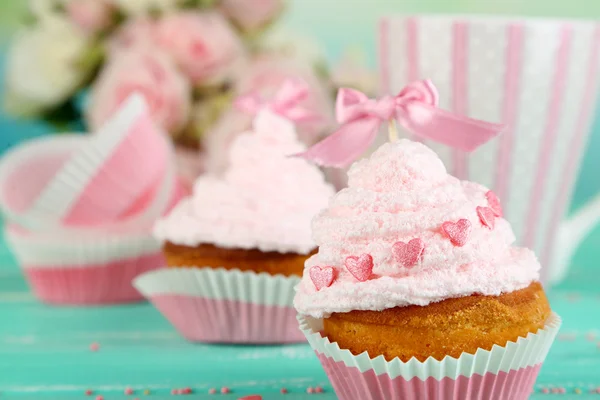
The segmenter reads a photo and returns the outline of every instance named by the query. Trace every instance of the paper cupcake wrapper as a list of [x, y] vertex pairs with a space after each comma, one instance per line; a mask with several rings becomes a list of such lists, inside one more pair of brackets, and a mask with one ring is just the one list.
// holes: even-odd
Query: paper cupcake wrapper
[[26, 142], [6, 152], [2, 157], [0, 163], [0, 209], [8, 221], [26, 224], [26, 213], [33, 201], [40, 193], [52, 176], [58, 172], [62, 165], [74, 151], [79, 150], [86, 142], [84, 135], [72, 135], [59, 135], [37, 138]]
[[540, 368], [552, 344], [561, 324], [561, 319], [557, 314], [552, 313], [544, 328], [536, 333], [509, 343], [505, 346], [495, 346], [489, 351], [481, 349], [474, 354], [464, 354], [457, 358], [447, 357], [440, 361], [430, 358], [424, 362], [413, 359], [407, 362], [401, 362], [398, 358], [388, 362], [381, 356], [370, 358], [366, 352], [356, 356], [321, 335], [323, 321], [300, 315], [298, 317], [300, 327], [322, 364], [334, 388], [339, 399], [383, 400], [432, 399], [438, 400], [479, 398], [489, 400], [517, 400], [529, 398]]
[[143, 300], [143, 298], [131, 284], [131, 280], [138, 275], [162, 267], [165, 261], [158, 242], [148, 233], [135, 235], [79, 236], [38, 236], [19, 232], [13, 227], [7, 227], [5, 233], [6, 241], [20, 265], [33, 291], [40, 300], [52, 304], [84, 305], [117, 303]]
[[207, 268], [167, 268], [143, 274], [134, 280], [133, 284], [161, 313], [178, 331], [182, 336], [191, 341], [215, 343], [286, 343], [305, 342], [304, 337], [298, 328], [295, 311], [292, 305], [295, 285], [299, 282], [300, 277], [273, 276], [265, 273], [245, 272], [238, 270], [231, 270]]
[[164, 173], [169, 150], [164, 135], [156, 130], [149, 115], [143, 97], [133, 95], [108, 123], [95, 135], [86, 137], [86, 144], [69, 158], [33, 201], [31, 206], [27, 211], [27, 219], [39, 226], [54, 224], [58, 221], [67, 224], [85, 225], [114, 220], [123, 215], [156, 181], [159, 176]]

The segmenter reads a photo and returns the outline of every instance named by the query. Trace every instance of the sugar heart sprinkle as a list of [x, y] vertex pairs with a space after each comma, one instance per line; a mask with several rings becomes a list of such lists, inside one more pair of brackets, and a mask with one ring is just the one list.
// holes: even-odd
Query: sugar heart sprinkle
[[358, 257], [352, 256], [347, 257], [345, 261], [345, 265], [348, 271], [359, 281], [363, 282], [367, 281], [370, 277], [372, 273], [373, 265], [373, 259], [371, 255], [365, 253]]
[[491, 230], [493, 230], [495, 226], [495, 219], [496, 217], [494, 212], [491, 208], [478, 206], [476, 209], [477, 213], [482, 224], [487, 227]]
[[421, 256], [425, 246], [423, 241], [419, 238], [416, 238], [411, 240], [407, 243], [400, 241], [393, 244], [392, 251], [393, 255], [396, 261], [401, 265], [406, 268], [410, 268], [417, 264]]
[[464, 246], [467, 242], [471, 231], [471, 224], [469, 220], [465, 219], [461, 219], [456, 223], [449, 221], [447, 221], [442, 224], [442, 229], [443, 231], [454, 245], [460, 247]]
[[494, 214], [498, 217], [502, 217], [503, 216], [503, 212], [501, 204], [499, 199], [493, 191], [489, 190], [490, 191], [486, 192], [485, 196], [488, 202], [489, 207], [493, 210]]
[[331, 286], [334, 280], [334, 268], [329, 266], [330, 267], [325, 267], [313, 266], [309, 271], [311, 279], [317, 290], [321, 290], [322, 288]]

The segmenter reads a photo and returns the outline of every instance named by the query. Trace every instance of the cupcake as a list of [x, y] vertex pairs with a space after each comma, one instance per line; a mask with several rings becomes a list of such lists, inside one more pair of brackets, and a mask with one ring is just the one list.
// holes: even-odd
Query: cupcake
[[437, 155], [421, 143], [402, 140], [383, 145], [369, 158], [356, 162], [348, 172], [348, 187], [333, 197], [328, 207], [313, 219], [313, 236], [319, 251], [308, 259], [294, 301], [301, 327], [322, 363], [340, 399], [426, 399], [469, 398], [469, 393], [485, 393], [485, 399], [526, 399], [530, 395], [539, 369], [560, 325], [560, 318], [551, 311], [539, 279], [540, 265], [531, 250], [511, 246], [515, 239], [509, 223], [503, 219], [501, 205], [495, 194], [479, 184], [459, 180], [449, 175]]
[[[164, 243], [163, 248], [169, 268], [156, 274], [147, 274], [136, 281], [136, 286], [165, 314], [184, 336], [192, 340], [228, 342], [277, 342], [304, 339], [298, 330], [292, 303], [294, 286], [298, 283], [306, 260], [317, 248], [311, 236], [310, 221], [317, 212], [324, 208], [334, 192], [319, 169], [305, 161], [289, 156], [306, 150], [297, 138], [293, 123], [266, 109], [256, 115], [252, 130], [238, 136], [231, 147], [229, 169], [222, 175], [204, 175], [195, 182], [193, 195], [183, 201], [165, 218], [155, 224], [155, 236]], [[202, 307], [196, 307], [195, 318], [177, 311], [181, 318], [174, 317], [170, 309], [165, 310], [163, 295], [185, 295], [187, 301], [203, 301]], [[279, 321], [272, 321], [273, 325], [285, 328], [285, 332], [267, 331], [269, 321], [273, 319], [273, 306], [277, 309]], [[256, 315], [260, 320], [244, 320], [248, 313]], [[241, 310], [249, 305], [260, 306], [261, 310]], [[214, 308], [228, 307], [227, 311], [211, 314]], [[191, 329], [189, 322], [198, 317], [198, 325]], [[203, 318], [221, 318], [208, 325]], [[256, 323], [256, 329], [241, 325], [245, 323]], [[159, 280], [159, 286], [148, 282]], [[198, 309], [206, 313], [199, 316]]]

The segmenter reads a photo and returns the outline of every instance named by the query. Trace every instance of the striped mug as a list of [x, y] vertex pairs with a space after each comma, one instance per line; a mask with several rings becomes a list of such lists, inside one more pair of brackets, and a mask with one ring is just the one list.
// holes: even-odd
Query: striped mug
[[380, 23], [379, 38], [380, 62], [383, 92], [396, 93], [408, 83], [420, 79], [431, 79], [440, 92], [440, 107], [479, 119], [506, 124], [507, 128], [503, 134], [469, 154], [435, 143], [426, 143], [437, 152], [451, 173], [460, 178], [479, 182], [494, 190], [503, 202], [505, 217], [511, 222], [518, 244], [534, 249], [542, 265], [542, 282], [557, 282], [563, 277], [572, 254], [581, 240], [600, 219], [600, 195], [568, 220], [564, 219], [596, 108], [599, 68], [600, 25], [594, 22], [538, 19], [516, 19], [469, 16], [397, 16], [385, 17]]

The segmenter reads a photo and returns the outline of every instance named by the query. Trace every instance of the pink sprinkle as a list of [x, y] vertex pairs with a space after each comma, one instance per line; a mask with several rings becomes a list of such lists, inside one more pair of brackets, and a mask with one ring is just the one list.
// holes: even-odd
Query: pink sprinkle
[[314, 389], [312, 387], [308, 387], [306, 390], [307, 393], [310, 394], [314, 393]]
[[600, 388], [599, 386], [596, 390], [597, 391], [595, 392], [600, 394]]
[[104, 400], [104, 397], [102, 395], [98, 395], [96, 398], [96, 400]]
[[216, 394], [217, 392], [218, 391], [214, 388], [210, 388], [212, 389], [209, 389], [208, 393], [211, 394]]
[[287, 394], [288, 392], [289, 391], [285, 388], [281, 388], [280, 393], [283, 394]]
[[586, 339], [589, 341], [594, 341], [595, 339], [595, 334], [594, 332], [590, 332], [586, 334]]
[[550, 390], [548, 388], [544, 388], [540, 391], [545, 394], [551, 393], [550, 392]]
[[258, 395], [250, 395], [237, 399], [238, 400], [262, 400], [262, 396]]
[[180, 394], [180, 393], [179, 389], [172, 389], [171, 392], [172, 395], [176, 395]]
[[89, 347], [90, 351], [95, 352], [99, 350], [100, 346], [100, 344], [96, 342], [92, 342]]
[[222, 387], [220, 391], [223, 394], [227, 394], [231, 392], [229, 388], [227, 387]]
[[189, 387], [187, 387], [183, 389], [181, 391], [182, 394], [190, 394], [192, 393], [192, 389]]
[[315, 392], [318, 393], [323, 393], [324, 391], [324, 389], [322, 387], [318, 386], [315, 388]]
[[90, 396], [94, 393], [93, 392], [91, 389], [87, 389], [85, 392], [85, 395]]
[[559, 393], [563, 394], [566, 393], [566, 389], [562, 387], [558, 388], [558, 393]]
[[124, 394], [126, 395], [130, 395], [134, 393], [132, 392], [134, 392], [132, 388], [128, 387], [126, 389], [125, 387]]

